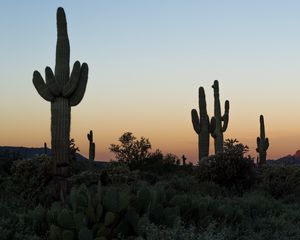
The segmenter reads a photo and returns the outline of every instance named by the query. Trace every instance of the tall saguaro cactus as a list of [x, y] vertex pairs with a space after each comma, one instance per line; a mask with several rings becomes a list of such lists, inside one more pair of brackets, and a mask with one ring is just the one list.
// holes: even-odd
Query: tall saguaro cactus
[[263, 115], [260, 115], [260, 137], [257, 137], [257, 146], [256, 150], [259, 154], [259, 164], [262, 165], [266, 163], [267, 150], [269, 146], [269, 139], [265, 137], [265, 132], [264, 119]]
[[192, 121], [194, 130], [198, 135], [198, 145], [199, 163], [203, 157], [207, 157], [209, 154], [209, 136], [210, 132], [214, 130], [215, 124], [214, 118], [210, 124], [208, 113], [207, 115], [205, 92], [203, 87], [199, 87], [199, 116], [196, 109], [192, 109], [191, 114]]
[[89, 141], [89, 159], [91, 162], [94, 161], [95, 157], [95, 143], [93, 141], [93, 132], [91, 129], [90, 131], [87, 135], [87, 137]]
[[223, 136], [223, 132], [225, 132], [228, 126], [229, 116], [229, 102], [227, 99], [225, 102], [225, 111], [223, 116], [221, 116], [220, 98], [219, 95], [219, 84], [217, 80], [215, 80], [213, 85], [211, 86], [214, 90], [214, 112], [215, 126], [214, 131], [211, 132], [212, 137], [214, 138], [215, 151], [216, 155], [218, 153], [222, 153], [223, 151], [223, 141], [224, 143]]
[[51, 103], [51, 141], [53, 157], [55, 162], [56, 174], [63, 176], [67, 168], [65, 168], [69, 162], [69, 145], [70, 131], [71, 111], [71, 107], [80, 103], [84, 95], [88, 78], [88, 66], [85, 62], [81, 65], [78, 60], [74, 63], [71, 75], [70, 74], [69, 64], [70, 60], [70, 49], [67, 31], [67, 24], [64, 10], [61, 7], [57, 9], [57, 34], [56, 55], [55, 72], [54, 74], [50, 67], [46, 67], [45, 72], [45, 82], [39, 71], [34, 71], [33, 76], [33, 83], [40, 96]]

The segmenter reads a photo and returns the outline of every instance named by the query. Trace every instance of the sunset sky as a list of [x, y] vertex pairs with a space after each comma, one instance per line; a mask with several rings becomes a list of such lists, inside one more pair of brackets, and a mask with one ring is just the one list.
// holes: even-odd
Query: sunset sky
[[[300, 1], [262, 1], [258, 0], [250, 1], [231, 0], [223, 1], [129, 0], [101, 1], [97, 0], [47, 1], [30, 0], [26, 1], [5, 0], [0, 2], [0, 60], [1, 64], [0, 79], [0, 145], [15, 146], [42, 147], [44, 142], [50, 143], [50, 104], [39, 96], [32, 83], [32, 74], [34, 70], [40, 71], [44, 77], [44, 67], [49, 66], [54, 70], [56, 38], [56, 8], [62, 6], [66, 12], [71, 50], [71, 65], [77, 60], [88, 63], [90, 71], [87, 89], [82, 102], [72, 109], [71, 134], [83, 155], [88, 156], [88, 142], [86, 135], [91, 128], [94, 132], [97, 160], [108, 160], [114, 158], [108, 148], [111, 143], [117, 143], [117, 139], [125, 132], [129, 131], [139, 138], [143, 136], [150, 139], [153, 151], [158, 148], [165, 153], [186, 154], [188, 161], [197, 162], [197, 136], [192, 127], [190, 112], [192, 108], [198, 109], [198, 87], [203, 86], [205, 90], [209, 117], [213, 115], [213, 90], [211, 86], [215, 78], [219, 80], [222, 113], [225, 100], [230, 100], [229, 124], [228, 129], [224, 134], [224, 138], [235, 138], [250, 147], [250, 154], [256, 158], [256, 138], [259, 134], [259, 115], [263, 113], [265, 120], [266, 134], [270, 141], [267, 157], [273, 159], [289, 154], [294, 154], [300, 147]], [[211, 152], [214, 144], [211, 139]]]

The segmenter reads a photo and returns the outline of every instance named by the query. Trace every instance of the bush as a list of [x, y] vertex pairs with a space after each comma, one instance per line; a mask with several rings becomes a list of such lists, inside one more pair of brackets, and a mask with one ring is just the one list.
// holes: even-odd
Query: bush
[[253, 160], [250, 156], [246, 157], [236, 154], [229, 153], [223, 152], [225, 153], [215, 155], [202, 159], [199, 165], [199, 177], [200, 181], [211, 181], [227, 188], [236, 190], [240, 193], [244, 190], [250, 189], [251, 186], [255, 183], [256, 177]]
[[55, 185], [51, 183], [53, 179], [53, 163], [50, 157], [44, 156], [40, 156], [29, 160], [18, 160], [14, 162], [11, 168], [12, 177], [12, 181], [15, 183], [17, 190], [21, 196], [31, 200], [36, 203], [41, 202], [45, 204], [50, 203], [53, 201]]
[[295, 196], [300, 197], [300, 166], [287, 166], [271, 165], [267, 165], [262, 168], [260, 176], [261, 176], [261, 185], [265, 191], [269, 193], [275, 198], [279, 199], [280, 198], [285, 198], [291, 195]]

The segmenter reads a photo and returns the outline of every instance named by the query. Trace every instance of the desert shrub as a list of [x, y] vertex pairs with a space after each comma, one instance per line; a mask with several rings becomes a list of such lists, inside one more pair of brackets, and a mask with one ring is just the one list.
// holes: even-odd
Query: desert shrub
[[265, 165], [261, 170], [260, 175], [261, 185], [263, 189], [269, 193], [275, 198], [285, 198], [292, 195], [296, 197], [300, 197], [300, 166], [295, 166]]
[[[169, 153], [165, 155], [158, 149], [152, 153], [149, 151], [151, 148], [151, 144], [149, 140], [143, 137], [139, 140], [130, 132], [125, 132], [119, 139], [120, 144], [111, 144], [109, 150], [115, 154], [115, 158], [118, 162], [127, 164], [131, 170], [138, 169], [144, 171], [148, 171], [158, 173], [165, 173], [174, 172], [174, 170], [177, 170], [180, 165], [180, 159], [176, 155]], [[186, 166], [187, 167], [181, 169], [190, 170], [190, 167]]]
[[83, 184], [87, 186], [96, 185], [98, 184], [98, 181], [101, 181], [102, 172], [100, 171], [94, 170], [96, 171], [86, 170], [88, 171], [83, 171], [78, 174], [72, 176], [68, 178], [69, 187], [70, 186], [74, 186]]
[[118, 139], [120, 143], [121, 144], [111, 144], [109, 150], [115, 154], [115, 156], [116, 160], [120, 162], [127, 163], [130, 167], [135, 168], [141, 164], [142, 164], [145, 159], [150, 155], [149, 149], [151, 149], [151, 144], [149, 140], [143, 137], [142, 136], [140, 140], [137, 140], [135, 136], [130, 132], [126, 132]]
[[28, 160], [18, 160], [14, 162], [11, 168], [12, 177], [11, 178], [15, 185], [17, 189], [16, 189], [22, 197], [30, 199], [35, 202], [39, 202], [48, 203], [53, 201], [53, 193], [56, 185], [52, 184], [53, 174], [53, 163], [49, 157], [45, 156], [41, 156]]
[[7, 176], [11, 174], [11, 171], [10, 170], [13, 163], [13, 160], [9, 159], [0, 159], [0, 176]]
[[225, 152], [220, 154], [215, 155], [202, 159], [199, 165], [199, 177], [200, 181], [211, 181], [225, 187], [241, 192], [250, 188], [255, 182], [256, 176], [252, 157], [245, 157]]
[[200, 181], [210, 181], [230, 189], [232, 189], [240, 193], [246, 190], [250, 189], [256, 180], [256, 172], [255, 172], [253, 159], [248, 155], [247, 157], [243, 156], [248, 152], [248, 146], [241, 143], [235, 139], [226, 139], [224, 142], [224, 152], [204, 158], [199, 162], [199, 166], [198, 171]]
[[208, 195], [214, 197], [219, 197], [217, 198], [228, 196], [228, 191], [226, 188], [215, 183], [210, 181], [202, 181], [198, 183], [198, 192], [202, 195]]

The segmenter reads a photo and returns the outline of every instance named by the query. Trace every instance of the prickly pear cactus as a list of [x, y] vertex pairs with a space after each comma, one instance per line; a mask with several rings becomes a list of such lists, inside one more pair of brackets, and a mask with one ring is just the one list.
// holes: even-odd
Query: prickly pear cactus
[[215, 121], [215, 127], [211, 134], [214, 139], [215, 149], [215, 153], [222, 153], [223, 151], [223, 145], [224, 141], [223, 134], [226, 130], [228, 126], [229, 116], [229, 102], [227, 99], [225, 102], [225, 111], [223, 116], [221, 115], [221, 111], [219, 93], [219, 84], [217, 80], [215, 80], [213, 85], [211, 86], [214, 90], [214, 116], [212, 120], [214, 123]]
[[200, 118], [199, 116], [196, 109], [192, 109], [191, 114], [192, 121], [194, 130], [198, 135], [198, 154], [199, 162], [203, 157], [207, 157], [209, 154], [209, 139], [210, 131], [211, 133], [214, 129], [214, 120], [210, 123], [208, 114], [207, 113], [206, 105], [205, 92], [203, 87], [199, 87], [199, 110]]
[[265, 132], [264, 119], [263, 115], [260, 115], [260, 137], [257, 137], [257, 146], [256, 150], [259, 154], [259, 164], [262, 165], [266, 163], [267, 150], [269, 146], [269, 139], [265, 137]]
[[95, 157], [95, 143], [93, 141], [93, 132], [91, 129], [90, 131], [87, 135], [87, 137], [89, 141], [89, 159], [92, 163], [94, 161]]
[[53, 72], [50, 67], [46, 67], [45, 72], [45, 81], [38, 71], [34, 71], [33, 76], [33, 83], [39, 95], [47, 101], [51, 102], [51, 145], [56, 168], [56, 174], [61, 175], [66, 175], [67, 168], [65, 168], [69, 162], [69, 147], [70, 131], [71, 111], [71, 107], [80, 103], [84, 95], [88, 78], [88, 66], [86, 63], [80, 64], [79, 60], [74, 63], [72, 71], [70, 75], [69, 61], [70, 63], [70, 49], [67, 31], [67, 24], [64, 10], [60, 7], [57, 11], [57, 35], [55, 71]]

